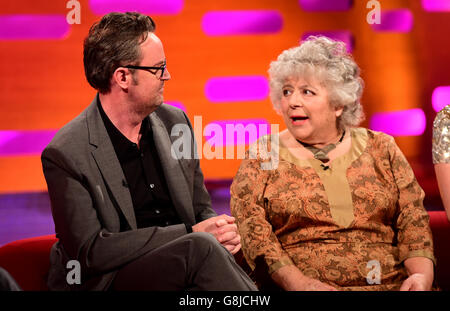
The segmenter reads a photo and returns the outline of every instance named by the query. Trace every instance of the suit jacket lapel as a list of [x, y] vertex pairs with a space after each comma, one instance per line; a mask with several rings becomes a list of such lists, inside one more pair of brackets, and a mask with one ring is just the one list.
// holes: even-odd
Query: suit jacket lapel
[[90, 143], [95, 147], [92, 154], [107, 185], [126, 219], [133, 230], [137, 228], [136, 220], [131, 197], [129, 190], [124, 184], [125, 178], [119, 161], [116, 155], [115, 151], [105, 127], [97, 106], [98, 94], [87, 110], [87, 123], [89, 131]]
[[193, 212], [192, 201], [191, 195], [179, 160], [175, 159], [171, 156], [171, 146], [172, 142], [170, 138], [167, 130], [162, 122], [159, 118], [156, 113], [152, 113], [149, 117], [152, 128], [155, 144], [161, 163], [168, 186], [172, 201], [182, 222], [190, 224], [195, 224], [195, 216]]

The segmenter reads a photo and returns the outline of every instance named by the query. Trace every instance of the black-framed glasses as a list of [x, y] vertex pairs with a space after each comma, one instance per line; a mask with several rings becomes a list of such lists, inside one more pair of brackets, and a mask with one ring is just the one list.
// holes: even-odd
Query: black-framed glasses
[[122, 66], [125, 68], [143, 70], [145, 70], [155, 75], [157, 79], [161, 79], [164, 75], [166, 68], [167, 65], [165, 61], [164, 64], [160, 66], [156, 67], [152, 66], [144, 66], [130, 65]]

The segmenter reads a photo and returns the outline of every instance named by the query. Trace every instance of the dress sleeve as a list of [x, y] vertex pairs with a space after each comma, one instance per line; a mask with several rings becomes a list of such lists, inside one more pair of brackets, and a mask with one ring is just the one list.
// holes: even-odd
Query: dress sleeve
[[435, 119], [433, 123], [433, 131], [432, 150], [433, 164], [444, 163], [450, 163], [450, 104], [444, 108], [437, 114]]
[[406, 259], [412, 257], [425, 257], [430, 259], [436, 264], [433, 252], [433, 244], [432, 233], [429, 224], [429, 216], [423, 205], [423, 201], [425, 194], [415, 178], [413, 171], [403, 154], [392, 137], [390, 137], [387, 148], [389, 152], [391, 169], [398, 189], [397, 215], [395, 224], [397, 231], [397, 236], [399, 251], [399, 259], [402, 263]]
[[237, 224], [241, 238], [242, 250], [247, 261], [252, 270], [261, 262], [267, 266], [269, 274], [274, 272], [283, 266], [294, 264], [278, 240], [268, 220], [266, 205], [264, 197], [265, 188], [270, 176], [270, 170], [262, 170], [260, 161], [253, 159], [244, 159], [235, 177], [231, 186], [231, 213], [236, 218]]

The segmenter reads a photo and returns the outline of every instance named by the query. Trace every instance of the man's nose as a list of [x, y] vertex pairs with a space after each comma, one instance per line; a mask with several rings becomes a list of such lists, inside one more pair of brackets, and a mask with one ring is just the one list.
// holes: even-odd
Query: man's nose
[[164, 81], [172, 79], [171, 78], [171, 76], [167, 68], [166, 68], [162, 77], [161, 76], [161, 80], [165, 80]]

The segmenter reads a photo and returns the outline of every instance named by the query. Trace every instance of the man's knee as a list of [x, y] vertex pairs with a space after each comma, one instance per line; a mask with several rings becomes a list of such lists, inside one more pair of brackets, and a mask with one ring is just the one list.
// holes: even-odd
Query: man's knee
[[192, 243], [192, 247], [193, 247], [195, 252], [202, 252], [200, 253], [208, 252], [208, 253], [212, 251], [218, 253], [216, 252], [220, 252], [224, 251], [227, 252], [226, 250], [217, 240], [212, 234], [203, 232], [197, 232], [189, 234], [189, 238]]
[[220, 244], [217, 240], [212, 234], [204, 232], [195, 232], [190, 234], [189, 235], [189, 239], [191, 239], [195, 245], [210, 246], [214, 247], [216, 246], [220, 246]]

